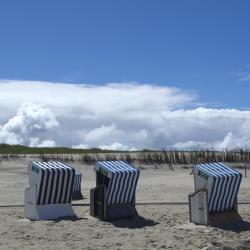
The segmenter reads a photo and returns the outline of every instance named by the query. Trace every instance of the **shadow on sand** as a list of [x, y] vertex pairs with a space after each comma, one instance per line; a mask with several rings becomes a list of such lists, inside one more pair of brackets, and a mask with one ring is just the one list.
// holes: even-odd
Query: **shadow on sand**
[[250, 222], [246, 221], [242, 221], [244, 220], [234, 223], [226, 224], [222, 225], [218, 225], [212, 226], [215, 228], [221, 229], [234, 232], [239, 233], [245, 231], [250, 231]]
[[75, 222], [81, 220], [87, 220], [89, 219], [82, 217], [74, 216], [70, 217], [72, 216], [68, 216], [64, 217], [60, 217], [56, 219], [52, 220], [53, 222], [57, 223], [63, 221], [70, 221]]
[[137, 216], [129, 219], [121, 219], [110, 221], [108, 222], [114, 225], [115, 227], [126, 228], [133, 229], [147, 227], [151, 227], [156, 225], [159, 224], [159, 223], [149, 219], [147, 219], [141, 216]]

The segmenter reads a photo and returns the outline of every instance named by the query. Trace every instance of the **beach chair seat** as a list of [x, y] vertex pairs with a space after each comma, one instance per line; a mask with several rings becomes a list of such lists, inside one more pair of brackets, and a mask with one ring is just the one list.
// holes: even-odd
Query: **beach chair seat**
[[96, 179], [96, 187], [90, 190], [90, 214], [95, 217], [106, 220], [110, 220], [126, 218], [137, 216], [138, 214], [135, 207], [135, 193], [140, 171], [136, 168], [123, 161], [99, 161], [95, 163]]
[[237, 207], [237, 197], [239, 190], [242, 177], [241, 173], [231, 168], [225, 164], [220, 162], [215, 163], [201, 164], [194, 165], [194, 180], [195, 192], [189, 195], [189, 207], [190, 221], [197, 224], [209, 225], [224, 224], [236, 222], [241, 220]]
[[71, 200], [72, 198], [72, 192], [75, 174], [75, 169], [63, 163], [59, 162], [36, 162], [34, 161], [29, 163], [28, 168], [29, 180], [29, 184], [25, 191], [25, 217], [29, 219], [36, 220], [46, 220], [55, 219], [61, 217], [70, 216], [74, 216], [75, 214], [72, 208]]

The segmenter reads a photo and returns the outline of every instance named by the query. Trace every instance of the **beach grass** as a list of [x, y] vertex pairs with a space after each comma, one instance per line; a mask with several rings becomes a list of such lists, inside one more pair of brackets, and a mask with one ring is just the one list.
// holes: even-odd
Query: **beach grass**
[[225, 150], [225, 151], [202, 150], [184, 151], [168, 151], [164, 150], [156, 151], [152, 150], [132, 151], [125, 151], [103, 150], [97, 148], [87, 149], [78, 149], [63, 147], [31, 147], [20, 145], [16, 145], [0, 144], [0, 160], [16, 159], [21, 157], [25, 158], [27, 154], [32, 156], [35, 158], [39, 158], [43, 161], [58, 161], [71, 162], [78, 161], [84, 164], [92, 164], [96, 161], [103, 160], [122, 160], [130, 163], [145, 164], [158, 164], [156, 165], [167, 164], [171, 168], [174, 164], [188, 165], [200, 163], [215, 162], [227, 162], [235, 163], [250, 162], [250, 151], [241, 149], [232, 151]]

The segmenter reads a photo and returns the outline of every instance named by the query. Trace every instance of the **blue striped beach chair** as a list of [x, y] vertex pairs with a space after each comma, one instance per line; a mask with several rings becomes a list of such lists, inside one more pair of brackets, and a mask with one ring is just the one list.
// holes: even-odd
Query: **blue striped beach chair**
[[135, 198], [136, 188], [138, 180], [140, 173], [140, 171], [136, 168], [123, 161], [99, 161], [95, 163], [96, 179], [96, 187], [90, 190], [90, 214], [95, 217], [106, 220], [111, 220], [116, 219], [127, 218], [132, 217], [138, 215], [135, 206]]
[[83, 196], [81, 192], [81, 187], [82, 173], [78, 172], [75, 172], [74, 185], [73, 183], [72, 198], [74, 200], [78, 200], [83, 198]]
[[223, 163], [219, 162], [215, 163], [199, 164], [194, 166], [194, 179], [195, 193], [189, 195], [190, 221], [199, 224], [214, 224], [229, 223], [237, 221], [241, 219], [237, 211], [237, 197], [239, 190], [242, 178], [242, 174]]
[[75, 175], [75, 169], [63, 163], [59, 162], [36, 162], [34, 161], [29, 163], [28, 169], [29, 179], [29, 186], [25, 190], [25, 217], [29, 219], [36, 220], [48, 220], [66, 216], [75, 216], [71, 203], [72, 197], [72, 192]]

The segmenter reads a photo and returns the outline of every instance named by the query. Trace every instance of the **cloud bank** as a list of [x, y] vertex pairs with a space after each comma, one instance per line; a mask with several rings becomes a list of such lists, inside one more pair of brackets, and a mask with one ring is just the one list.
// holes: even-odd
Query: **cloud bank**
[[192, 93], [176, 88], [156, 85], [133, 83], [112, 83], [104, 85], [76, 84], [24, 81], [12, 81], [0, 80], [0, 131], [0, 143], [21, 144], [33, 146], [65, 146], [77, 148], [88, 148], [97, 147], [105, 149], [131, 150], [136, 149], [190, 149], [209, 148], [218, 149], [250, 148], [250, 111], [243, 111], [235, 109], [213, 109], [197, 106], [197, 97]]

